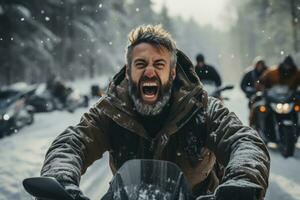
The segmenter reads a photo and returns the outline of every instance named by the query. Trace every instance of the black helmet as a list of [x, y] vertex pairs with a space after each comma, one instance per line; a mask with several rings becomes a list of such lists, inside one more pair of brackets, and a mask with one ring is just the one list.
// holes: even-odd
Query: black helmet
[[285, 60], [284, 58], [283, 64], [285, 64], [291, 66], [293, 68], [297, 68], [295, 63], [292, 57], [293, 56], [287, 55], [289, 56], [286, 56]]
[[204, 56], [202, 54], [198, 54], [196, 57], [196, 61], [199, 63], [200, 62], [204, 62], [205, 60]]

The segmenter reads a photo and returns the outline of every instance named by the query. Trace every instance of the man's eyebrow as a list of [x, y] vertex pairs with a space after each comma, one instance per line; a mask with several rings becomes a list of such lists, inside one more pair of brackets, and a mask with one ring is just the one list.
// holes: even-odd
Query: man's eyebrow
[[147, 61], [143, 58], [138, 58], [134, 60], [134, 63], [139, 62], [145, 62]]
[[160, 62], [164, 62], [164, 63], [168, 62], [164, 59], [158, 59], [154, 61], [155, 63]]

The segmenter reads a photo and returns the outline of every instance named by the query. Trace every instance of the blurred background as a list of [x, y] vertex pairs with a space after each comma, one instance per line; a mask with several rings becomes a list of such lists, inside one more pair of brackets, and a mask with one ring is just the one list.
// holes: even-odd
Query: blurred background
[[[95, 103], [104, 91], [110, 79], [125, 63], [124, 55], [129, 31], [140, 24], [161, 24], [173, 35], [179, 49], [186, 53], [194, 64], [197, 53], [202, 53], [205, 57], [206, 62], [215, 66], [225, 83], [234, 85], [235, 89], [226, 93], [231, 98], [224, 103], [240, 117], [244, 123], [248, 125], [248, 102], [240, 90], [239, 85], [245, 69], [250, 66], [256, 56], [263, 56], [268, 66], [277, 65], [288, 55], [292, 55], [297, 65], [300, 64], [300, 17], [300, 0], [279, 1], [275, 0], [213, 0], [209, 1], [195, 0], [123, 0], [17, 0], [0, 0], [0, 86], [4, 93], [0, 95], [1, 121], [10, 121], [13, 112], [19, 112], [22, 117], [19, 124], [13, 126], [0, 124], [0, 199], [32, 199], [22, 188], [21, 182], [25, 177], [38, 176], [47, 149], [54, 138], [68, 126], [78, 123], [82, 114]], [[294, 156], [285, 160], [276, 150], [271, 149], [272, 164], [269, 189], [266, 199], [291, 200], [300, 199], [300, 181], [299, 170], [300, 162], [299, 143]], [[83, 178], [81, 187], [93, 199], [98, 199], [106, 190], [111, 177], [107, 164], [107, 155], [102, 159], [94, 164]], [[54, 80], [63, 83], [70, 98], [56, 100], [49, 97], [47, 91]], [[10, 111], [13, 100], [18, 111]], [[65, 101], [71, 106], [64, 106]]]

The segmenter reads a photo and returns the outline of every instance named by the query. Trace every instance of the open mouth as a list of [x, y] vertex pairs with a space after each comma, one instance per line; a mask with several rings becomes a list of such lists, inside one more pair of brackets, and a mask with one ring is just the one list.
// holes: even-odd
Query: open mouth
[[142, 82], [141, 91], [143, 100], [147, 103], [151, 103], [149, 104], [156, 102], [156, 101], [158, 97], [159, 86], [158, 85], [156, 82], [144, 82], [143, 84]]

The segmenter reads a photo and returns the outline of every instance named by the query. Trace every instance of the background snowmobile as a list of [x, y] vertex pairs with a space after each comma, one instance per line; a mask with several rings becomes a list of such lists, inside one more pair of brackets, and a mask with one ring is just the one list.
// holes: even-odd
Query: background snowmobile
[[0, 91], [0, 137], [11, 133], [21, 128], [34, 122], [34, 115], [33, 117], [34, 107], [27, 105], [27, 100], [33, 91], [33, 88], [24, 83], [18, 83], [2, 89]]
[[266, 90], [264, 93], [258, 92], [256, 99], [258, 100], [254, 103], [255, 109], [255, 128], [259, 133], [263, 139], [266, 143], [271, 142], [277, 143], [279, 147], [281, 154], [285, 157], [293, 156], [295, 149], [295, 145], [297, 141], [299, 135], [298, 130], [298, 114], [300, 110], [299, 99], [296, 92], [288, 89], [287, 86], [282, 86], [278, 85]]
[[228, 100], [228, 98], [222, 96], [222, 92], [226, 91], [227, 90], [231, 90], [235, 87], [233, 85], [219, 86], [221, 87], [216, 86], [215, 82], [214, 81], [204, 80], [200, 82], [204, 85], [204, 88], [207, 92], [209, 96], [212, 96], [219, 99], [223, 101], [224, 100]]
[[28, 103], [34, 107], [37, 113], [38, 112], [49, 112], [55, 110], [62, 110], [64, 109], [69, 111], [72, 112], [77, 108], [82, 107], [88, 107], [89, 103], [89, 99], [86, 95], [82, 95], [78, 90], [73, 89], [69, 87], [66, 89], [65, 96], [63, 101], [59, 98], [53, 95], [50, 90], [48, 90], [45, 84], [41, 84], [36, 88], [35, 92], [29, 99]]

